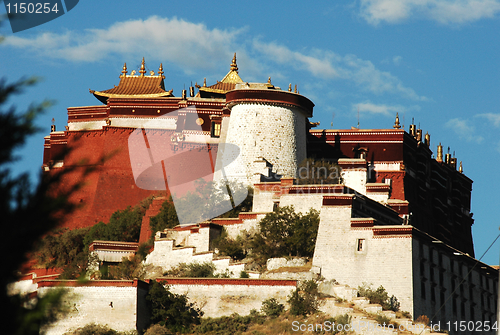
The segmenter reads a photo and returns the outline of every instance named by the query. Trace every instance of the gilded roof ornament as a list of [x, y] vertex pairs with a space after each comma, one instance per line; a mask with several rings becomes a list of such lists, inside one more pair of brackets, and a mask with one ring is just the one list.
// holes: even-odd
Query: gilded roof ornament
[[146, 74], [145, 65], [145, 61], [143, 56], [142, 60], [141, 65], [139, 72], [142, 75], [140, 76], [144, 76], [145, 72]]
[[461, 173], [463, 173], [463, 170], [462, 161], [460, 161], [459, 168], [458, 172], [459, 171]]
[[158, 70], [158, 75], [163, 76], [161, 77], [166, 78], [162, 75], [164, 74], [162, 63], [160, 63], [159, 72]]
[[289, 83], [288, 92], [291, 92], [292, 90], [292, 85], [293, 84]]
[[125, 62], [124, 64], [121, 72], [122, 74], [122, 76], [126, 76], [127, 72], [127, 67]]
[[395, 124], [393, 126], [394, 129], [400, 129], [401, 127], [399, 119], [399, 116], [397, 112], [395, 120]]
[[231, 71], [236, 71], [234, 72], [238, 73], [238, 69], [236, 61], [236, 51], [234, 54], [230, 68]]
[[441, 162], [443, 162], [443, 148], [440, 142], [437, 148], [437, 156], [436, 161]]

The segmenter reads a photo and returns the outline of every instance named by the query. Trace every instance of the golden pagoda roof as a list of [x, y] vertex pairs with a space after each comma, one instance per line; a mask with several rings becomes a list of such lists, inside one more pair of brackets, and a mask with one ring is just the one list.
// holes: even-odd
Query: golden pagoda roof
[[234, 89], [237, 83], [241, 83], [244, 81], [240, 77], [238, 73], [238, 69], [236, 61], [236, 52], [233, 57], [231, 65], [230, 70], [222, 80], [213, 85], [207, 87], [205, 82], [203, 86], [199, 87], [199, 91], [224, 94]]
[[143, 57], [139, 72], [139, 76], [135, 74], [135, 70], [129, 75], [127, 75], [127, 70], [126, 63], [124, 64], [119, 84], [111, 89], [100, 91], [89, 90], [97, 99], [106, 104], [108, 98], [146, 98], [167, 97], [172, 96], [172, 90], [165, 92], [163, 68], [161, 63], [157, 75], [152, 70], [149, 76], [146, 76], [145, 63]]

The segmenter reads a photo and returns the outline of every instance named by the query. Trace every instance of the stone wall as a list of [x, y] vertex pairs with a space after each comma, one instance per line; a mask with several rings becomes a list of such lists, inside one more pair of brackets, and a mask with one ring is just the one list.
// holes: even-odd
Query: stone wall
[[[312, 264], [321, 268], [321, 275], [328, 280], [334, 279], [343, 284], [347, 284], [352, 287], [357, 287], [364, 284], [371, 284], [376, 288], [381, 285], [386, 289], [390, 296], [395, 295], [401, 304], [401, 309], [413, 313], [412, 246], [412, 236], [375, 237], [372, 228], [357, 228], [351, 229], [351, 206], [322, 206], [318, 236]], [[361, 250], [357, 251], [360, 238], [362, 242]], [[398, 229], [403, 226], [393, 226]]]
[[145, 298], [148, 291], [148, 284], [136, 280], [131, 281], [92, 281], [85, 283], [80, 283], [76, 281], [42, 281], [38, 283], [38, 295], [43, 296], [49, 291], [62, 287], [67, 291], [63, 301], [69, 307], [69, 312], [64, 319], [44, 329], [47, 335], [60, 335], [73, 329], [92, 323], [106, 325], [115, 330], [120, 331], [143, 330], [149, 321], [149, 313], [145, 307]]
[[239, 148], [239, 153], [235, 153], [218, 157], [217, 166], [221, 166], [220, 158], [225, 166], [225, 173], [229, 179], [236, 179], [248, 185], [252, 179], [254, 162], [260, 158], [267, 160], [273, 167], [273, 172], [286, 176], [295, 176], [298, 164], [306, 157], [306, 130], [305, 126], [306, 118], [302, 111], [296, 107], [285, 107], [274, 105], [251, 103], [240, 103], [232, 107], [230, 120], [227, 129], [226, 142], [235, 145]]
[[260, 310], [263, 301], [267, 299], [273, 298], [277, 299], [280, 303], [286, 304], [287, 297], [295, 290], [297, 283], [295, 280], [271, 280], [249, 279], [208, 279], [186, 278], [159, 278], [158, 281], [170, 287], [170, 291], [177, 294], [186, 294], [191, 302], [195, 302], [196, 306], [204, 312], [204, 317], [218, 317], [235, 313], [242, 315], [248, 315], [252, 309]]

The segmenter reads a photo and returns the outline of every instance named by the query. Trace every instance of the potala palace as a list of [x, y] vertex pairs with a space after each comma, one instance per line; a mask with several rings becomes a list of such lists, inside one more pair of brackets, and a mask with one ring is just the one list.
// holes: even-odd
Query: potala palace
[[[193, 189], [196, 180], [240, 183], [254, 188], [253, 209], [234, 218], [215, 218], [233, 207], [231, 202], [213, 212], [201, 213], [198, 222], [179, 216], [181, 226], [156, 233], [154, 247], [144, 262], [166, 271], [180, 263], [213, 262], [218, 270], [232, 272], [234, 279], [174, 278], [160, 277], [152, 279], [168, 284], [173, 292], [184, 293], [209, 316], [248, 314], [251, 309], [259, 309], [263, 300], [273, 297], [284, 303], [301, 279], [322, 278], [324, 283], [336, 280], [340, 285], [324, 285], [323, 289], [351, 302], [356, 300], [356, 288], [364, 283], [382, 286], [401, 303], [401, 309], [416, 317], [420, 315], [435, 316], [434, 321], [477, 320], [494, 322], [497, 318], [498, 269], [475, 260], [471, 228], [474, 221], [470, 212], [472, 181], [466, 175], [461, 162], [444, 151], [441, 143], [431, 143], [431, 136], [412, 123], [406, 131], [397, 118], [384, 129], [321, 129], [312, 121], [314, 103], [298, 92], [294, 84], [282, 89], [269, 80], [263, 83], [248, 83], [240, 77], [235, 55], [226, 76], [211, 86], [205, 82], [182, 91], [178, 97], [166, 86], [163, 68], [147, 73], [144, 58], [137, 74], [123, 66], [118, 85], [111, 89], [91, 92], [99, 101], [99, 105], [68, 108], [68, 122], [64, 131], [53, 130], [45, 138], [43, 167], [46, 174], [72, 167], [65, 177], [66, 184], [80, 180], [82, 171], [77, 164], [83, 157], [93, 162], [110, 153], [115, 153], [86, 178], [84, 187], [73, 194], [72, 201], [83, 205], [62, 223], [69, 229], [94, 226], [99, 221], [107, 221], [114, 211], [134, 205], [149, 195], [183, 194]], [[252, 272], [249, 279], [237, 278], [246, 265], [218, 255], [212, 244], [224, 228], [229, 236], [235, 238], [242, 232], [258, 229], [258, 221], [278, 207], [289, 205], [305, 214], [311, 207], [321, 214], [312, 264], [307, 272], [266, 275]], [[74, 311], [49, 330], [47, 334], [61, 334], [71, 328], [92, 322], [105, 323], [118, 330], [142, 329], [147, 322], [144, 299], [150, 284], [141, 280], [123, 281], [92, 280], [84, 286], [74, 281], [61, 282], [56, 276], [31, 271], [13, 286], [13, 290], [41, 294], [62, 283], [78, 297]], [[144, 218], [138, 243], [97, 241], [90, 247], [102, 262], [119, 262], [125, 256], [134, 254], [139, 244], [152, 236], [148, 220], [158, 212], [164, 197], [154, 199]], [[299, 184], [299, 165], [307, 158], [322, 159], [336, 163], [342, 170], [342, 184]], [[300, 260], [273, 259], [268, 262], [268, 268], [289, 267]], [[333, 315], [347, 312], [327, 303], [321, 309]], [[233, 193], [234, 202], [241, 202], [247, 194]], [[61, 156], [70, 147], [69, 154]]]

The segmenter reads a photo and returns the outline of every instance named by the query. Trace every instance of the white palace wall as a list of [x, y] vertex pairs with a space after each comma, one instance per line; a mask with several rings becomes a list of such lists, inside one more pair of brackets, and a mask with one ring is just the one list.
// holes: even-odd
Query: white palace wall
[[54, 324], [44, 329], [46, 335], [60, 335], [73, 329], [79, 328], [91, 323], [106, 325], [115, 330], [120, 331], [129, 331], [137, 329], [144, 329], [149, 321], [149, 316], [147, 313], [145, 297], [148, 291], [148, 284], [138, 281], [118, 281], [91, 281], [84, 285], [80, 285], [75, 281], [49, 281], [49, 285], [45, 286], [43, 281], [39, 283], [38, 295], [42, 296], [51, 290], [57, 289], [59, 284], [67, 292], [63, 300], [69, 309], [69, 313], [65, 317]]
[[288, 297], [295, 289], [297, 284], [296, 280], [272, 280], [250, 279], [215, 279], [189, 278], [160, 278], [159, 282], [169, 285], [170, 291], [177, 294], [186, 294], [190, 301], [195, 303], [204, 313], [204, 317], [219, 317], [225, 315], [230, 315], [236, 312], [241, 315], [248, 315], [252, 309], [260, 310], [263, 301], [267, 299], [274, 298], [280, 303], [285, 304]]
[[[402, 310], [413, 312], [412, 247], [412, 237], [393, 237], [373, 238], [373, 228], [351, 228], [351, 206], [323, 206], [320, 215], [320, 222], [315, 250], [313, 258], [313, 266], [321, 267], [321, 275], [328, 280], [334, 279], [343, 284], [347, 284], [352, 287], [357, 287], [365, 283], [377, 287], [382, 285], [390, 295], [395, 295], [400, 303]], [[364, 239], [362, 250], [358, 251], [358, 239]], [[392, 226], [382, 226], [386, 228]]]

